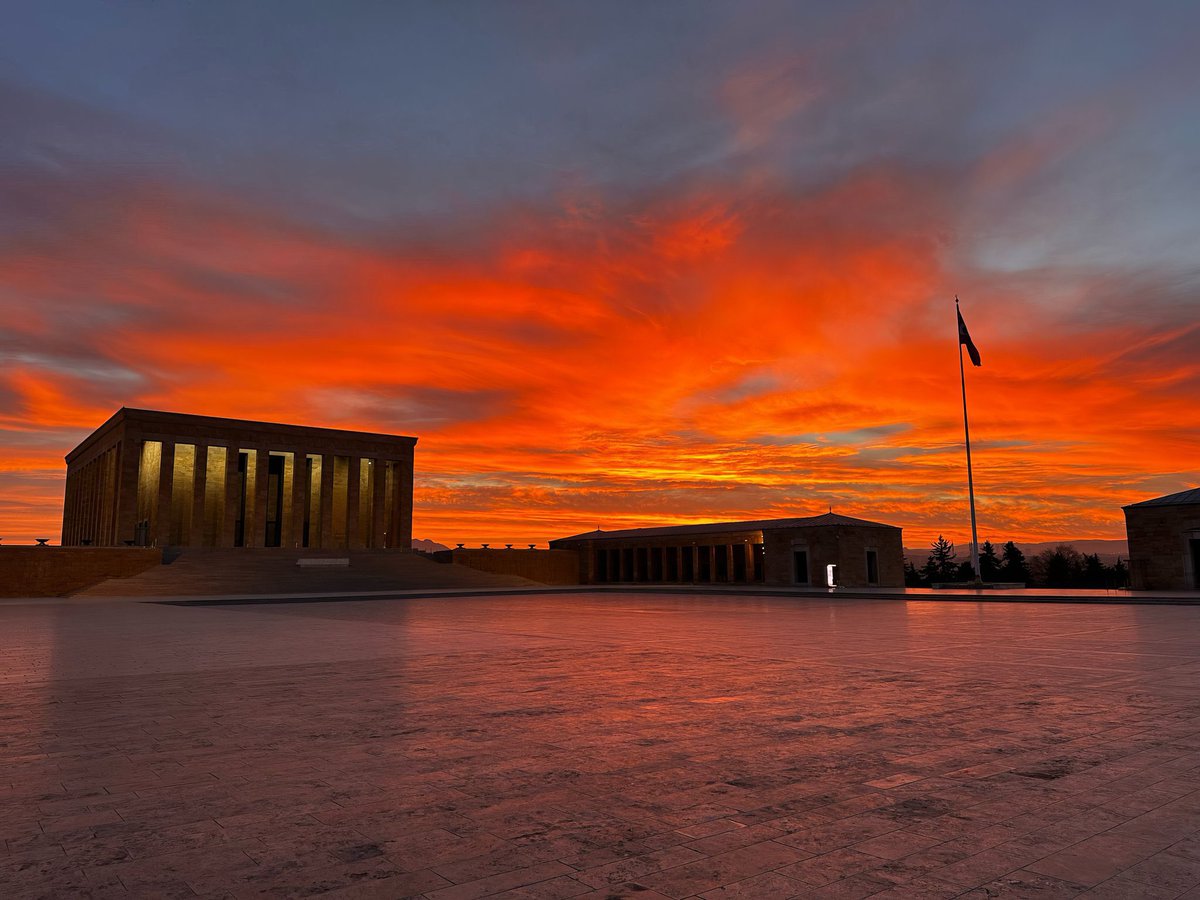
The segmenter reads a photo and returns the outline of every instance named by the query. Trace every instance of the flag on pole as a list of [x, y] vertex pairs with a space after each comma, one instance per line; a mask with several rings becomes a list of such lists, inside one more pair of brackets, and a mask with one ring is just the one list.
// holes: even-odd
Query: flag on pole
[[[971, 338], [968, 329], [959, 310], [957, 314], [958, 322], [959, 339], [960, 345], [965, 345], [973, 365], [977, 367], [981, 366], [981, 358], [979, 353]], [[956, 312], [957, 310], [957, 296], [956, 298]]]

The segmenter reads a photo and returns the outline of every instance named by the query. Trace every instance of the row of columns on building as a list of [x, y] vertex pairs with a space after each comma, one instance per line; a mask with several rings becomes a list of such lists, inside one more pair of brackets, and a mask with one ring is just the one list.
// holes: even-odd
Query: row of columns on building
[[764, 547], [762, 543], [745, 542], [713, 545], [596, 547], [592, 554], [592, 580], [612, 582], [676, 582], [685, 583], [701, 582], [746, 583], [761, 582], [765, 579]]
[[[412, 461], [309, 453], [302, 450], [274, 451], [275, 457], [285, 459], [285, 469], [276, 486], [287, 495], [277, 504], [285, 513], [277, 522], [277, 540], [267, 534], [271, 451], [264, 447], [228, 447], [202, 444], [145, 441], [122, 458], [122, 487], [136, 486], [136, 490], [122, 489], [120, 520], [132, 538], [142, 522], [146, 542], [162, 546], [180, 544], [195, 547], [267, 546], [358, 549], [408, 546], [411, 533], [412, 497]], [[177, 469], [177, 456], [184, 447], [191, 456], [190, 487]], [[320, 479], [315, 491], [311, 488], [307, 463], [319, 460]], [[158, 444], [157, 480], [149, 470], [147, 448]], [[345, 462], [345, 492], [335, 491], [340, 459]], [[364, 464], [369, 469], [367, 503], [361, 491]], [[190, 488], [190, 495], [175, 498], [176, 488]], [[239, 465], [244, 453], [247, 464], [245, 472]], [[243, 528], [238, 535], [239, 512]]]
[[86, 541], [100, 545], [117, 545], [120, 539], [118, 518], [117, 487], [119, 475], [119, 446], [114, 446], [91, 460], [67, 481], [64, 502], [64, 526], [61, 540], [64, 545], [79, 544]]
[[[274, 452], [284, 462], [277, 484], [275, 535], [268, 533], [271, 451], [264, 448], [234, 448], [162, 442], [153, 529], [157, 545], [182, 544], [195, 547], [210, 546], [351, 548], [407, 546], [412, 526], [412, 467], [402, 461], [331, 454], [312, 454], [300, 449]], [[186, 479], [180, 479], [176, 459], [181, 448], [188, 448], [193, 453], [191, 495], [175, 504], [175, 487], [186, 487]], [[211, 491], [209, 475], [216, 475], [220, 483]], [[216, 466], [210, 466], [210, 455], [216, 456]], [[214, 509], [220, 510], [220, 521], [215, 521]], [[186, 535], [178, 523], [187, 521]], [[192, 506], [182, 515], [182, 504]]]

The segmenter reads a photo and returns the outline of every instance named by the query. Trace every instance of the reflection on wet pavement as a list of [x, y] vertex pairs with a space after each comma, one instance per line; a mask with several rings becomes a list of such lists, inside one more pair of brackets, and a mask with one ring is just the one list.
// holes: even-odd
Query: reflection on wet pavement
[[1195, 608], [638, 595], [551, 595], [195, 608], [119, 602], [45, 601], [0, 606], [0, 892], [5, 896], [326, 896], [463, 898], [718, 897], [1182, 896], [1200, 884], [1200, 613]]

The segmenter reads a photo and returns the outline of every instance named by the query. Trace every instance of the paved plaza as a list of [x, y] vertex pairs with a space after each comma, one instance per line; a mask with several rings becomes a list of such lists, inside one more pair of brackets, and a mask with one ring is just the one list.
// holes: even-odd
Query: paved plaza
[[174, 606], [109, 599], [0, 602], [0, 897], [227, 897], [624, 898], [1200, 897], [1200, 607], [638, 595], [560, 594], [224, 606]]

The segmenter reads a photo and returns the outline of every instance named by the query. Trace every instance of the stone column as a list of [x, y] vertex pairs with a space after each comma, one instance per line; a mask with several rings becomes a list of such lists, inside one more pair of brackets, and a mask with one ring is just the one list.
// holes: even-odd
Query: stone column
[[153, 538], [156, 545], [161, 548], [168, 546], [170, 538], [171, 522], [171, 507], [174, 471], [175, 443], [164, 441], [161, 447], [161, 456], [155, 526]]
[[308, 501], [308, 487], [307, 454], [301, 450], [293, 450], [292, 517], [290, 542], [287, 546], [300, 549], [303, 545], [303, 527]]
[[120, 457], [117, 492], [118, 496], [117, 531], [117, 544], [122, 546], [124, 541], [134, 539], [136, 534], [137, 516], [137, 497], [141, 447], [140, 442], [126, 438], [120, 443]]
[[347, 549], [362, 549], [364, 545], [359, 535], [360, 480], [362, 460], [358, 457], [353, 455], [348, 458], [347, 487], [347, 508], [346, 515]]
[[252, 503], [253, 514], [247, 528], [245, 543], [247, 547], [261, 548], [265, 546], [266, 509], [268, 489], [269, 453], [264, 447], [256, 449], [254, 492]]
[[207, 459], [208, 449], [207, 445], [197, 443], [195, 447], [193, 493], [193, 499], [191, 519], [191, 529], [189, 545], [194, 548], [204, 546], [205, 502], [207, 479]]
[[398, 521], [397, 536], [394, 546], [407, 551], [411, 550], [412, 542], [413, 484], [413, 453], [410, 449], [399, 467], [397, 486]]
[[331, 454], [323, 454], [322, 459], [320, 501], [320, 522], [317, 529], [320, 537], [318, 546], [325, 550], [334, 546], [333, 530], [333, 499], [335, 456]]
[[373, 494], [372, 513], [372, 524], [370, 538], [370, 546], [374, 548], [384, 548], [384, 534], [387, 530], [386, 489], [386, 469], [388, 464], [386, 460], [374, 459], [372, 464], [374, 468], [372, 490]]
[[228, 548], [234, 547], [235, 529], [239, 511], [239, 494], [240, 478], [238, 470], [239, 448], [232, 444], [226, 448], [225, 489], [224, 520], [221, 527], [221, 536], [218, 546]]

